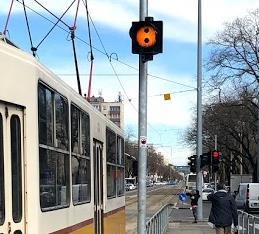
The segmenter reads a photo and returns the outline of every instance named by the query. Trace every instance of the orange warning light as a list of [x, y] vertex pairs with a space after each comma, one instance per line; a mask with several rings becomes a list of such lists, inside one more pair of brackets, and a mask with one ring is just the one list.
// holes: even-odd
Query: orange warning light
[[153, 27], [149, 26], [143, 26], [137, 31], [136, 36], [136, 40], [139, 45], [146, 48], [154, 46], [156, 42], [156, 36], [157, 32], [156, 31]]

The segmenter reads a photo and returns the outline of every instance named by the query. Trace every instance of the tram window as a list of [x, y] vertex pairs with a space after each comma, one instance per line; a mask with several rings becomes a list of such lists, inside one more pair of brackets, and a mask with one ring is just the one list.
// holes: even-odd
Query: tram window
[[5, 216], [5, 209], [4, 192], [4, 163], [3, 140], [3, 127], [2, 116], [0, 112], [0, 224], [1, 226], [4, 222]]
[[122, 167], [117, 167], [117, 178], [116, 176], [117, 180], [117, 195], [120, 196], [124, 194], [124, 168]]
[[79, 153], [79, 137], [80, 131], [79, 133], [80, 125], [80, 111], [75, 106], [71, 105], [71, 149], [73, 153]]
[[89, 115], [80, 110], [72, 104], [71, 106], [71, 140], [72, 156], [71, 160], [72, 176], [72, 199], [74, 205], [90, 202], [91, 175], [90, 166], [90, 124]]
[[42, 210], [46, 210], [46, 208], [50, 208], [55, 209], [61, 207], [67, 206], [69, 203], [69, 159], [68, 155], [61, 153], [41, 148], [40, 149], [40, 202]]
[[82, 132], [82, 151], [81, 149], [82, 155], [90, 157], [90, 125], [89, 116], [82, 112], [81, 118], [82, 122]]
[[81, 203], [90, 202], [90, 181], [91, 177], [90, 172], [90, 160], [83, 158], [75, 156], [72, 156], [72, 161], [71, 165], [72, 169], [72, 186], [73, 202], [75, 205]]
[[22, 182], [21, 177], [22, 179], [21, 164], [21, 131], [20, 120], [18, 116], [14, 114], [11, 118], [10, 129], [11, 127], [11, 157], [12, 185], [12, 214], [14, 222], [20, 222], [22, 218]]
[[55, 101], [56, 121], [56, 136], [57, 146], [58, 148], [68, 150], [69, 145], [68, 142], [68, 107], [67, 100], [60, 96], [61, 95], [56, 94], [55, 97]]
[[22, 231], [21, 230], [17, 230], [12, 234], [22, 234]]
[[106, 150], [107, 158], [107, 162], [112, 163], [116, 163], [116, 134], [112, 131], [107, 128], [106, 133], [106, 146], [107, 152]]
[[[39, 121], [39, 156], [40, 178], [40, 202], [42, 210], [44, 211], [56, 209], [63, 207], [68, 207], [70, 199], [69, 197], [70, 193], [69, 180], [70, 180], [69, 173], [69, 145], [68, 122], [69, 117], [67, 100], [59, 94], [51, 90], [39, 82], [38, 93]], [[54, 131], [55, 128], [55, 135]]]
[[54, 122], [53, 120], [54, 116], [53, 93], [41, 84], [39, 84], [38, 93], [38, 98], [39, 118], [39, 140], [40, 144], [42, 144], [52, 146], [53, 144], [53, 136]]
[[116, 167], [111, 165], [107, 165], [107, 194], [108, 198], [112, 198], [116, 196]]
[[124, 165], [124, 141], [121, 137], [117, 137], [117, 164], [122, 165]]

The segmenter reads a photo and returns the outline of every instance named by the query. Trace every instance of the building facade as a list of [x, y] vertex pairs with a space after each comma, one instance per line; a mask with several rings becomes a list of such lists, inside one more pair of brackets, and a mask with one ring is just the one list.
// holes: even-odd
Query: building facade
[[92, 96], [89, 101], [92, 105], [118, 126], [121, 128], [124, 128], [124, 106], [122, 102], [120, 94], [119, 95], [118, 100], [114, 102], [105, 102], [103, 97], [99, 96], [99, 97]]

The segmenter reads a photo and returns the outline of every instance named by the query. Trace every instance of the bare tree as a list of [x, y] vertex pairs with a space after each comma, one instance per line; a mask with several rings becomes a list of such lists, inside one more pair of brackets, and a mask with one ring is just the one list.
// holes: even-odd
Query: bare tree
[[250, 82], [251, 85], [256, 82], [259, 83], [259, 35], [259, 9], [250, 12], [245, 18], [238, 18], [231, 23], [226, 23], [223, 31], [219, 32], [214, 39], [209, 42], [211, 50], [210, 56], [207, 65], [207, 69], [213, 72], [211, 77], [214, 82], [215, 87], [218, 87], [229, 81], [234, 82]]
[[[256, 159], [255, 155], [257, 126], [256, 127], [257, 113], [257, 108], [254, 103], [254, 93], [246, 88], [242, 92], [238, 93], [234, 96], [230, 96], [212, 103], [204, 105], [203, 112], [203, 152], [215, 149], [214, 148], [214, 136], [218, 135], [218, 148], [222, 154], [222, 165], [225, 165], [221, 168], [227, 171], [232, 170], [233, 173], [240, 173], [240, 165], [242, 165], [243, 173], [253, 173], [255, 178], [256, 166]], [[189, 145], [195, 144], [196, 136], [197, 132], [195, 123], [191, 128], [188, 129], [185, 139]], [[225, 177], [224, 173], [223, 177]]]
[[[251, 11], [245, 17], [237, 19], [230, 23], [225, 23], [223, 30], [216, 35], [208, 44], [211, 51], [206, 66], [207, 70], [210, 75], [209, 83], [210, 87], [220, 90], [219, 99], [223, 89], [229, 91], [231, 88], [235, 91], [242, 88], [253, 90], [255, 97], [245, 104], [248, 104], [247, 109], [251, 108], [254, 116], [253, 123], [249, 122], [249, 124], [246, 122], [242, 128], [246, 128], [246, 124], [255, 126], [257, 130], [257, 134], [248, 135], [242, 130], [242, 135], [238, 135], [234, 128], [227, 132], [225, 138], [231, 138], [236, 141], [240, 138], [241, 143], [238, 144], [242, 145], [245, 141], [245, 144], [241, 147], [246, 154], [245, 156], [255, 170], [256, 166], [256, 152], [254, 144], [256, 144], [257, 154], [259, 154], [259, 130], [258, 107], [259, 62], [259, 9]], [[230, 150], [231, 154], [240, 154], [235, 146], [231, 149], [229, 149], [229, 145], [226, 145], [226, 150]], [[231, 123], [226, 125], [226, 129], [230, 129]], [[236, 96], [234, 92], [232, 96]], [[252, 151], [249, 149], [253, 148]]]

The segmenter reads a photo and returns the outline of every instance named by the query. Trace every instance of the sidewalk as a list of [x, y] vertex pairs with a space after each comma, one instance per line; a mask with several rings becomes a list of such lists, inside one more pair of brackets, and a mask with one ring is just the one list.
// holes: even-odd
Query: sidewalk
[[[170, 217], [169, 225], [166, 233], [169, 234], [173, 233], [174, 234], [215, 234], [215, 230], [211, 228], [208, 224], [208, 218], [211, 206], [210, 202], [203, 202], [203, 220], [199, 221], [197, 222], [199, 223], [191, 223], [193, 222], [193, 218], [192, 211], [188, 208], [191, 206], [187, 204], [181, 205], [178, 204], [172, 211]], [[179, 207], [179, 209], [176, 208]]]

